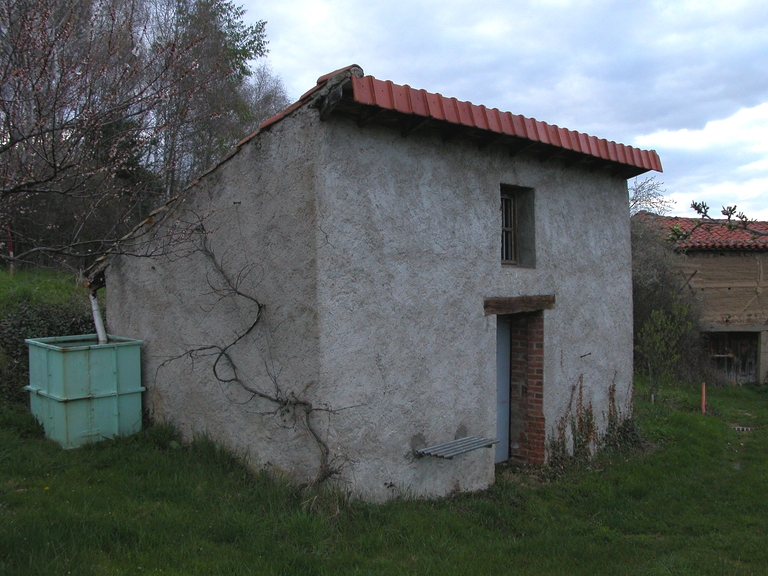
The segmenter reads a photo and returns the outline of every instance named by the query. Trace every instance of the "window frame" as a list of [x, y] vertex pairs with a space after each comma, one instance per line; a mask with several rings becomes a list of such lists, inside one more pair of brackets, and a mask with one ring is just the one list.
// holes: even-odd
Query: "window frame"
[[518, 247], [517, 200], [514, 194], [502, 187], [500, 198], [501, 222], [501, 260], [502, 264], [510, 264], [514, 265], [518, 264]]
[[533, 188], [506, 184], [501, 184], [499, 205], [501, 230], [501, 244], [499, 248], [501, 265], [505, 266], [525, 268], [536, 268], [535, 215], [535, 192]]

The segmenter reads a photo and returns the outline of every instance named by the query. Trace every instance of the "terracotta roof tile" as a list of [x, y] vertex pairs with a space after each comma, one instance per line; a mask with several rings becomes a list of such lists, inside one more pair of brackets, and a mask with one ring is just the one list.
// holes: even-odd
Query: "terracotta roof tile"
[[661, 161], [656, 151], [647, 151], [564, 128], [534, 119], [463, 101], [388, 81], [382, 81], [364, 74], [358, 65], [350, 65], [322, 76], [317, 80], [317, 84], [301, 96], [299, 100], [277, 114], [261, 123], [258, 130], [239, 141], [236, 149], [224, 159], [229, 158], [257, 134], [283, 119], [299, 108], [309, 103], [334, 78], [350, 77], [352, 88], [352, 98], [355, 103], [377, 107], [409, 115], [418, 116], [470, 127], [496, 134], [510, 136], [541, 143], [646, 171], [651, 170], [662, 171]]
[[[390, 81], [382, 81], [371, 76], [351, 77], [354, 102], [410, 114], [428, 117], [479, 129], [523, 138], [578, 152], [606, 160], [648, 170], [663, 171], [658, 154], [654, 151], [639, 150], [619, 143], [572, 131], [529, 118], [524, 117], [443, 96], [439, 94], [414, 89], [407, 85], [397, 85]], [[429, 106], [421, 106], [423, 100]]]
[[[660, 216], [653, 214], [642, 212], [635, 216], [658, 225], [666, 234], [676, 227], [690, 235], [687, 239], [677, 242], [677, 248], [688, 250], [768, 250], [768, 235], [756, 234], [745, 229], [737, 221], [735, 229], [730, 229], [725, 225], [726, 221], [722, 220], [703, 221], [699, 218], [671, 217]], [[768, 234], [768, 222], [755, 221], [748, 224], [749, 229]]]

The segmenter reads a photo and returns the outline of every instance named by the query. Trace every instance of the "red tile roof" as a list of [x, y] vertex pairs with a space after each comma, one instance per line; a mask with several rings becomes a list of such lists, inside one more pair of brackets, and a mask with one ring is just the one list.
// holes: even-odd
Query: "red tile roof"
[[648, 170], [662, 171], [661, 160], [656, 152], [643, 150], [552, 125], [530, 118], [480, 106], [453, 98], [447, 98], [442, 95], [395, 84], [390, 81], [382, 81], [370, 76], [353, 76], [351, 80], [355, 102], [448, 122], [543, 143], [607, 160]]
[[[387, 81], [378, 80], [372, 76], [365, 76], [360, 66], [352, 65], [319, 77], [316, 86], [307, 91], [298, 101], [260, 125], [259, 130], [266, 129], [313, 99], [329, 82], [349, 78], [352, 86], [352, 99], [354, 103], [468, 127], [500, 135], [515, 137], [535, 143], [543, 144], [622, 165], [633, 167], [635, 175], [650, 170], [662, 171], [661, 162], [657, 152], [644, 150], [570, 130], [533, 119], [466, 102]], [[238, 144], [238, 148], [256, 135], [258, 131], [245, 138]]]
[[699, 218], [668, 217], [642, 212], [635, 216], [658, 225], [667, 234], [677, 227], [683, 232], [691, 234], [687, 238], [676, 243], [677, 248], [688, 250], [768, 250], [768, 222], [751, 222], [746, 226], [750, 229], [765, 235], [756, 234], [742, 227], [739, 222], [734, 222], [736, 227], [732, 229], [728, 228], [725, 220], [703, 220]]

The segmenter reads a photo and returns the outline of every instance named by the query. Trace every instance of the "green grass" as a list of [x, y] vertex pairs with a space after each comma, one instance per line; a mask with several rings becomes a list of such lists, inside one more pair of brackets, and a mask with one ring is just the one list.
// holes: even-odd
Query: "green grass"
[[[381, 506], [352, 502], [333, 492], [296, 492], [263, 474], [252, 474], [241, 462], [204, 439], [182, 446], [170, 428], [156, 427], [130, 437], [65, 452], [42, 438], [38, 426], [18, 406], [0, 408], [0, 574], [17, 574], [481, 574], [767, 574], [768, 497], [768, 388], [713, 388], [708, 391], [710, 415], [701, 415], [698, 388], [663, 388], [653, 405], [638, 398], [636, 414], [646, 445], [642, 451], [605, 456], [551, 481], [503, 467], [497, 470], [497, 484], [489, 491], [432, 501], [401, 499]], [[730, 425], [754, 426], [751, 432], [736, 433]]]
[[25, 302], [29, 304], [44, 303], [59, 305], [67, 303], [74, 299], [82, 299], [87, 302], [88, 290], [75, 280], [74, 275], [59, 271], [34, 269], [35, 270], [15, 270], [13, 277], [9, 276], [8, 271], [3, 268], [0, 272], [0, 312], [19, 302]]

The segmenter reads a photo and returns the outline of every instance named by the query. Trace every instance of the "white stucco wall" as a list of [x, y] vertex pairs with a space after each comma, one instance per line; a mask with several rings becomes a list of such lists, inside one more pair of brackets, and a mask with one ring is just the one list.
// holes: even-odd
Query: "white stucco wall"
[[[607, 175], [528, 158], [510, 158], [506, 148], [480, 150], [466, 141], [443, 142], [439, 136], [417, 135], [404, 138], [395, 130], [370, 126], [362, 129], [346, 120], [332, 119], [325, 123], [326, 137], [319, 172], [318, 286], [321, 382], [334, 383], [329, 392], [333, 404], [357, 406], [334, 421], [333, 438], [351, 457], [350, 474], [370, 497], [383, 497], [391, 484], [417, 494], [443, 494], [453, 489], [472, 490], [493, 482], [493, 450], [480, 450], [449, 461], [411, 458], [411, 445], [431, 445], [468, 434], [496, 436], [496, 317], [483, 315], [483, 298], [555, 294], [556, 308], [545, 312], [544, 414], [550, 430], [566, 412], [573, 387], [583, 380], [585, 405], [591, 402], [600, 426], [608, 412], [608, 386], [615, 382], [619, 406], [626, 411], [631, 385], [632, 354], [631, 275], [626, 182]], [[536, 269], [500, 265], [500, 184], [528, 187], [535, 189]]]
[[[285, 395], [302, 391], [311, 399], [318, 376], [315, 234], [315, 145], [311, 128], [296, 121], [286, 121], [263, 133], [215, 171], [203, 178], [169, 216], [168, 223], [202, 221], [213, 252], [231, 278], [239, 280], [239, 288], [266, 305], [255, 331], [229, 351], [247, 385], [272, 394], [275, 389], [274, 377]], [[221, 384], [210, 370], [215, 351], [203, 350], [195, 356], [169, 360], [196, 348], [213, 345], [224, 346], [246, 330], [255, 316], [257, 307], [243, 298], [229, 296], [213, 289], [224, 286], [207, 256], [193, 249], [188, 241], [171, 248], [169, 255], [153, 258], [119, 257], [107, 268], [108, 330], [112, 333], [130, 335], [144, 340], [142, 364], [146, 407], [155, 419], [176, 424], [188, 440], [196, 434], [207, 434], [248, 458], [252, 465], [286, 471], [302, 481], [315, 475], [321, 454], [291, 412], [264, 416], [277, 406], [253, 397], [236, 384]], [[316, 110], [304, 113], [310, 123], [316, 121]], [[222, 373], [226, 378], [232, 374], [222, 362]], [[163, 241], [165, 231], [157, 233]]]
[[[487, 148], [417, 132], [405, 139], [396, 131], [333, 117], [320, 123], [315, 109], [303, 108], [245, 145], [242, 151], [197, 185], [185, 208], [204, 215], [208, 238], [229, 271], [251, 270], [241, 285], [266, 305], [262, 324], [232, 352], [240, 370], [254, 386], [272, 386], [264, 365], [278, 375], [281, 388], [336, 411], [314, 415], [330, 447], [343, 486], [366, 499], [381, 500], [393, 494], [438, 495], [487, 487], [494, 479], [493, 450], [481, 449], [449, 461], [414, 457], [412, 449], [470, 434], [496, 435], [496, 317], [483, 315], [483, 298], [555, 294], [556, 308], [545, 312], [544, 414], [550, 430], [566, 411], [573, 386], [583, 380], [585, 403], [592, 403], [599, 425], [604, 423], [609, 385], [616, 384], [620, 407], [626, 408], [631, 386], [632, 340], [630, 248], [626, 182], [603, 173], [524, 157], [511, 158], [506, 148]], [[221, 386], [210, 374], [210, 358], [166, 360], [204, 343], [224, 343], [245, 327], [253, 312], [242, 300], [217, 299], [208, 286], [212, 268], [201, 254], [186, 258], [116, 259], [107, 271], [110, 332], [144, 339], [144, 377], [147, 405], [156, 418], [175, 422], [188, 437], [202, 431], [246, 455], [255, 466], [272, 466], [305, 481], [316, 472], [320, 452], [306, 430], [289, 415], [263, 416], [269, 404], [251, 400], [235, 386]], [[536, 269], [500, 265], [500, 184], [524, 186], [535, 189]]]

